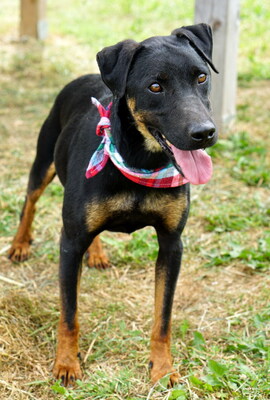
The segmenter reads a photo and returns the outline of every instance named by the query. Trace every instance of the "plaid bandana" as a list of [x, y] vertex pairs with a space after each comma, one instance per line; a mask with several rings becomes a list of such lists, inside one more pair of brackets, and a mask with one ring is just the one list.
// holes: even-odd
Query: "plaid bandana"
[[146, 169], [138, 169], [129, 167], [118, 152], [112, 138], [111, 131], [110, 117], [112, 104], [111, 102], [107, 108], [105, 108], [101, 105], [98, 100], [92, 97], [91, 99], [93, 104], [97, 106], [101, 118], [97, 126], [96, 133], [98, 136], [102, 136], [103, 138], [99, 146], [92, 156], [88, 165], [85, 176], [88, 179], [94, 176], [104, 168], [109, 158], [115, 166], [115, 167], [119, 169], [122, 174], [134, 182], [145, 186], [157, 188], [167, 188], [180, 186], [188, 182], [171, 163], [162, 168], [148, 170]]

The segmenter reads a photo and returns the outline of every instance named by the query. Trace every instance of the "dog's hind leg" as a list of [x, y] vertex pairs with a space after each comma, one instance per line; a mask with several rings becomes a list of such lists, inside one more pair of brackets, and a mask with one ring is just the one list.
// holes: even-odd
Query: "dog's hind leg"
[[26, 196], [20, 219], [20, 223], [16, 234], [13, 240], [11, 247], [8, 252], [8, 256], [12, 261], [17, 262], [23, 261], [27, 259], [29, 255], [31, 241], [32, 243], [31, 226], [34, 218], [35, 210], [35, 205], [41, 195], [47, 186], [52, 180], [56, 174], [53, 159], [54, 148], [59, 132], [56, 113], [53, 110], [42, 126], [38, 140], [36, 157], [30, 172]]
[[173, 367], [170, 347], [171, 335], [171, 314], [175, 289], [180, 267], [182, 251], [182, 245], [178, 233], [172, 234], [158, 232], [159, 248], [159, 253], [156, 265], [155, 278], [155, 306], [154, 323], [151, 338], [151, 351], [150, 360], [151, 378], [152, 382], [156, 382], [165, 375], [169, 374], [170, 387], [179, 381], [180, 376]]
[[[46, 172], [46, 174], [43, 178], [41, 185], [38, 187], [31, 188], [31, 184], [29, 184], [26, 197], [20, 218], [20, 223], [16, 234], [14, 238], [11, 246], [8, 252], [8, 256], [12, 261], [16, 262], [20, 262], [25, 260], [28, 258], [30, 250], [30, 245], [32, 241], [31, 227], [34, 218], [35, 210], [35, 205], [47, 185], [48, 185], [55, 175], [55, 170], [53, 162]], [[31, 177], [30, 180], [31, 183]]]
[[106, 269], [110, 267], [110, 263], [103, 249], [99, 236], [96, 236], [95, 238], [89, 247], [87, 251], [87, 263], [89, 268], [96, 268], [102, 270], [102, 269]]

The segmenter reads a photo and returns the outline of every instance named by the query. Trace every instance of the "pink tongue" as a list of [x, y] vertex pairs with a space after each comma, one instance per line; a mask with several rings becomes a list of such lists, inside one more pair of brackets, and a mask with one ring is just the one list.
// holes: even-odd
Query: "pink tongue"
[[212, 173], [212, 164], [211, 157], [203, 150], [186, 151], [177, 149], [175, 146], [171, 145], [174, 156], [177, 163], [180, 167], [186, 179], [191, 183], [196, 185], [203, 184], [207, 182], [211, 179]]

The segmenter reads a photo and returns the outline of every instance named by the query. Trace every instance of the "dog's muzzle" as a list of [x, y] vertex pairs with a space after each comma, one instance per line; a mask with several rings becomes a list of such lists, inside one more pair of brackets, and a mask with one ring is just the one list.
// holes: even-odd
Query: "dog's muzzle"
[[180, 172], [182, 176], [184, 176], [181, 170], [174, 157], [173, 153], [169, 144], [168, 143], [166, 138], [157, 130], [149, 127], [148, 129], [149, 131], [155, 139], [158, 142], [162, 149], [172, 162], [176, 169]]

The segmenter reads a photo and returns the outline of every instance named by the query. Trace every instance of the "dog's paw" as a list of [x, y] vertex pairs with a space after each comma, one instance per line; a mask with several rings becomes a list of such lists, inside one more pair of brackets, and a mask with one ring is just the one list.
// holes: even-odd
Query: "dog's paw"
[[64, 361], [60, 359], [61, 360], [56, 360], [53, 370], [53, 374], [56, 379], [60, 379], [61, 380], [61, 384], [66, 387], [70, 386], [74, 386], [76, 380], [81, 379], [82, 379], [82, 372], [80, 366], [79, 360], [77, 359], [66, 361]]
[[99, 270], [107, 269], [111, 267], [111, 265], [108, 258], [107, 258], [105, 254], [97, 252], [92, 252], [89, 254], [88, 252], [87, 263], [88, 267], [91, 268], [95, 268]]
[[154, 384], [162, 378], [166, 376], [168, 376], [169, 379], [168, 383], [168, 387], [170, 388], [179, 383], [179, 382], [181, 378], [180, 374], [170, 365], [169, 364], [165, 364], [158, 366], [157, 364], [155, 365], [151, 362], [150, 362], [149, 366], [151, 370], [150, 374], [152, 383]]
[[15, 242], [17, 241], [13, 242], [9, 250], [8, 249], [8, 254], [7, 254], [9, 259], [14, 262], [22, 262], [28, 259], [30, 252], [30, 243], [29, 241], [21, 242]]

